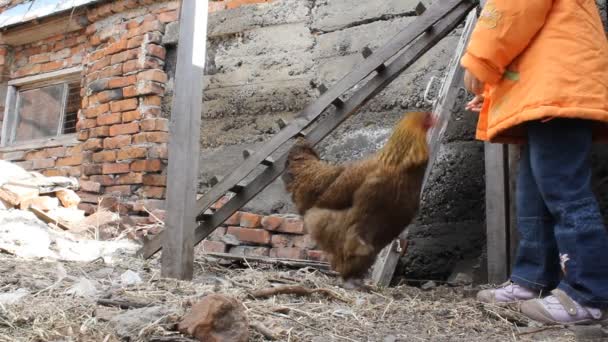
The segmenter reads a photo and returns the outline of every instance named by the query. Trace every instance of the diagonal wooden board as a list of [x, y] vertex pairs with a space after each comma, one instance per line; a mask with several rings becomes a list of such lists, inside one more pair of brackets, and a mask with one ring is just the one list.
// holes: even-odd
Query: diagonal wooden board
[[[442, 138], [447, 128], [451, 115], [460, 109], [464, 104], [464, 98], [466, 98], [466, 91], [463, 87], [463, 78], [464, 72], [460, 65], [460, 60], [464, 53], [477, 19], [476, 10], [474, 9], [468, 14], [461, 39], [457, 48], [456, 53], [451, 62], [448, 71], [438, 95], [437, 100], [433, 107], [433, 112], [437, 117], [438, 123], [429, 133], [428, 138], [430, 149], [430, 154], [429, 161], [423, 184], [423, 192], [427, 183], [428, 177], [436, 161]], [[371, 277], [374, 284], [378, 286], [388, 286], [393, 278], [399, 259], [402, 255], [404, 246], [402, 246], [407, 237], [407, 228], [399, 237], [381, 251], [374, 265]]]

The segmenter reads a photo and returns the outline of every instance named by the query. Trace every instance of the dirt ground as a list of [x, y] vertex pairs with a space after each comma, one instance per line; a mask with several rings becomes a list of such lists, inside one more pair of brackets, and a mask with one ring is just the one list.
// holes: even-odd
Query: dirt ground
[[[0, 304], [0, 334], [0, 341], [189, 341], [175, 331], [175, 324], [194, 302], [209, 293], [219, 293], [238, 298], [246, 308], [249, 323], [261, 323], [275, 333], [280, 341], [496, 341], [576, 341], [572, 331], [560, 328], [544, 330], [525, 320], [513, 310], [479, 303], [472, 299], [473, 289], [440, 286], [428, 291], [407, 285], [364, 292], [346, 290], [338, 286], [338, 279], [312, 269], [288, 269], [247, 262], [232, 262], [208, 258], [197, 252], [195, 264], [195, 280], [189, 282], [161, 279], [158, 259], [148, 261], [127, 257], [120, 258], [114, 265], [103, 264], [102, 260], [86, 264], [17, 259], [10, 255], [0, 253]], [[285, 284], [297, 284], [313, 288], [326, 288], [337, 294], [342, 301], [318, 293], [304, 297], [282, 295], [263, 300], [255, 300], [248, 295], [249, 291]], [[105, 302], [130, 302], [131, 309], [122, 309], [99, 304]], [[265, 341], [264, 336], [250, 328], [250, 341]]]

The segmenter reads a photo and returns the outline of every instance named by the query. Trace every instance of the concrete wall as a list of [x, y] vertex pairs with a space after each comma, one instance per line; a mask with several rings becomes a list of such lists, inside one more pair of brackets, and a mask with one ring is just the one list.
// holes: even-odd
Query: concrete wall
[[[318, 96], [318, 85], [324, 84], [330, 87], [363, 59], [360, 52], [363, 47], [378, 48], [415, 19], [414, 9], [418, 2], [393, 0], [363, 2], [352, 0], [333, 1], [277, 0], [270, 3], [217, 12], [211, 15], [209, 29], [210, 33], [202, 133], [201, 189], [206, 191], [208, 179], [217, 174], [226, 174], [242, 161], [241, 152], [244, 148], [256, 149], [280, 129], [275, 122], [278, 118], [289, 119]], [[411, 275], [444, 275], [450, 272], [453, 260], [480, 253], [483, 242], [483, 152], [481, 143], [473, 141], [474, 115], [463, 112], [457, 114], [449, 129], [440, 154], [436, 170], [431, 176], [430, 191], [424, 195], [421, 214], [411, 232], [410, 250], [400, 273]], [[348, 161], [366, 156], [376, 151], [388, 137], [394, 124], [405, 112], [429, 108], [422, 98], [423, 90], [432, 76], [443, 76], [460, 37], [458, 30], [443, 40], [323, 142], [319, 147], [323, 157], [334, 162]], [[293, 212], [293, 206], [283, 190], [283, 183], [277, 181], [246, 206], [246, 210], [264, 214]]]

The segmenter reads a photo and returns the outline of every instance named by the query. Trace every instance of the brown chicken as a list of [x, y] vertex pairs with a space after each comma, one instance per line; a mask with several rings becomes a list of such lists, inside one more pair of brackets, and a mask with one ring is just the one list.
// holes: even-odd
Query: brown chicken
[[289, 152], [283, 180], [299, 212], [304, 218], [305, 227], [322, 250], [326, 252], [333, 269], [341, 274], [346, 286], [351, 288], [362, 285], [362, 281], [379, 252], [402, 232], [405, 227], [412, 221], [418, 210], [420, 193], [429, 153], [425, 134], [434, 122], [431, 113], [408, 113], [397, 125], [388, 141], [382, 149], [369, 158], [345, 165], [332, 165], [320, 160], [319, 156], [306, 140], [299, 139]]

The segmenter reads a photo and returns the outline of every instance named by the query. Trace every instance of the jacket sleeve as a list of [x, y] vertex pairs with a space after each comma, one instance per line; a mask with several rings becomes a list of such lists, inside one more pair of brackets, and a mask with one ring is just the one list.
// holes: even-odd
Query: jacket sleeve
[[489, 0], [481, 13], [464, 56], [461, 61], [461, 65], [468, 70], [481, 81], [490, 85], [495, 84], [500, 80], [506, 69], [517, 56], [522, 53], [545, 23], [546, 18], [555, 0]]

